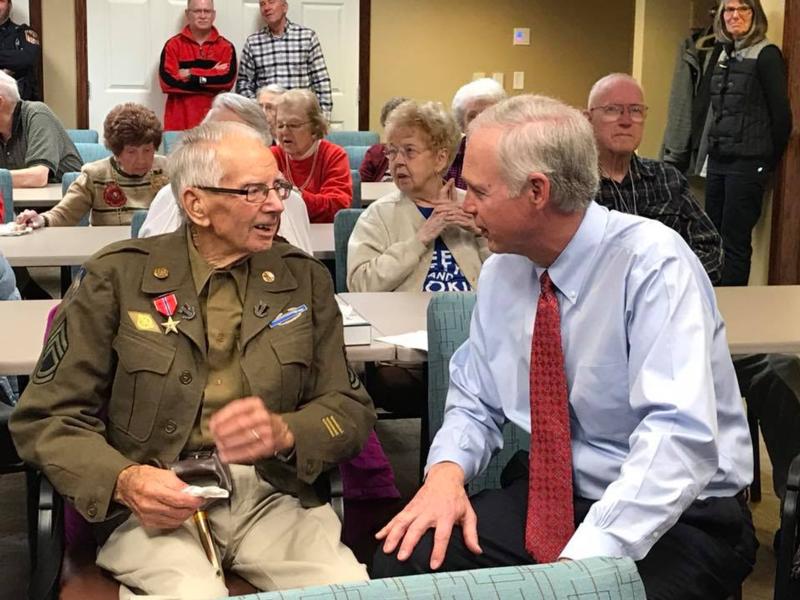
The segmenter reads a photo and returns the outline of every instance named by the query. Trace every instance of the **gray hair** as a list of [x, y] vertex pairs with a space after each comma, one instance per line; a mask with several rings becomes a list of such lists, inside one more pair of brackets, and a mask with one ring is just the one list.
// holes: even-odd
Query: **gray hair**
[[518, 196], [527, 184], [532, 173], [544, 173], [550, 182], [550, 199], [557, 208], [564, 212], [571, 213], [585, 209], [596, 195], [599, 183], [598, 166], [598, 154], [591, 124], [580, 111], [552, 98], [536, 95], [521, 95], [503, 101], [484, 111], [471, 123], [468, 136], [482, 128], [497, 128], [502, 129], [498, 145], [497, 161], [503, 178], [512, 196]]
[[596, 108], [595, 104], [597, 97], [613, 84], [622, 81], [628, 82], [637, 86], [643, 92], [641, 84], [632, 75], [625, 73], [611, 73], [598, 80], [592, 87], [588, 95], [587, 106], [588, 109]]
[[0, 95], [7, 100], [16, 103], [21, 100], [18, 87], [17, 81], [12, 77], [3, 71], [0, 71]]
[[263, 92], [267, 92], [279, 95], [286, 93], [289, 90], [282, 85], [273, 83], [261, 87], [257, 89], [256, 95], [257, 99], [261, 94]]
[[312, 135], [317, 139], [321, 139], [328, 133], [329, 125], [321, 108], [317, 96], [313, 91], [306, 89], [299, 88], [290, 90], [281, 95], [279, 101], [279, 106], [287, 106], [301, 109], [306, 115], [306, 117], [310, 123]]
[[[741, 3], [749, 7], [752, 11], [752, 16], [751, 27], [742, 40], [736, 43], [736, 48], [746, 48], [756, 44], [765, 39], [768, 29], [768, 23], [766, 14], [761, 4], [760, 0], [741, 0]], [[718, 5], [714, 19], [714, 32], [719, 42], [724, 43], [735, 42], [727, 30], [724, 20], [724, 9], [729, 0], [721, 0]]]
[[467, 104], [476, 100], [490, 100], [497, 102], [506, 98], [506, 93], [501, 84], [495, 80], [490, 78], [480, 78], [464, 85], [458, 89], [453, 98], [451, 109], [458, 124], [462, 131], [464, 130], [464, 122]]
[[175, 148], [168, 157], [168, 170], [170, 174], [172, 191], [182, 215], [183, 211], [180, 200], [182, 192], [189, 187], [205, 186], [218, 187], [225, 174], [217, 157], [217, 147], [226, 138], [237, 138], [252, 139], [264, 143], [264, 138], [254, 129], [241, 123], [233, 122], [208, 122], [185, 132], [177, 143]]
[[235, 93], [227, 92], [216, 95], [209, 110], [202, 123], [218, 122], [220, 112], [227, 110], [237, 115], [246, 124], [258, 132], [269, 146], [272, 142], [272, 136], [266, 116], [258, 103], [254, 100]]

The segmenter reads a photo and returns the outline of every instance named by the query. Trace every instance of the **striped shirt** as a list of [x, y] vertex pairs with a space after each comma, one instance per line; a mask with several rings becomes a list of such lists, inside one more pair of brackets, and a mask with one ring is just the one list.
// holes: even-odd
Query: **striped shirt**
[[602, 175], [599, 190], [595, 199], [598, 204], [620, 212], [634, 214], [659, 221], [679, 233], [700, 260], [713, 284], [717, 284], [721, 277], [723, 257], [721, 238], [707, 214], [694, 197], [684, 176], [674, 167], [664, 162], [641, 158], [633, 154], [629, 171], [620, 183]]
[[263, 86], [271, 84], [278, 84], [288, 89], [303, 88], [311, 89], [318, 97], [322, 110], [329, 114], [333, 105], [331, 83], [321, 46], [316, 34], [313, 30], [287, 20], [283, 36], [274, 36], [267, 27], [247, 37], [242, 51], [236, 88], [237, 93], [254, 99], [258, 89]]

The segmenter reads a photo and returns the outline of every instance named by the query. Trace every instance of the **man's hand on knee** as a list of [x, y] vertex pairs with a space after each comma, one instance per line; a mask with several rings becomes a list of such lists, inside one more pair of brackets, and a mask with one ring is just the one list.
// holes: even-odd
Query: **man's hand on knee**
[[232, 401], [213, 415], [209, 423], [209, 428], [221, 459], [228, 463], [251, 464], [261, 459], [274, 456], [280, 452], [289, 452], [295, 445], [294, 437], [283, 418], [279, 414], [268, 411], [261, 398], [252, 396]]
[[135, 465], [125, 469], [118, 475], [114, 495], [114, 500], [128, 507], [145, 528], [175, 529], [188, 519], [203, 503], [204, 499], [191, 496], [182, 492], [187, 485], [171, 471], [146, 465]]
[[403, 561], [407, 559], [422, 536], [431, 528], [435, 528], [433, 548], [429, 567], [434, 570], [439, 568], [443, 562], [454, 524], [461, 526], [466, 547], [476, 554], [483, 553], [478, 543], [477, 518], [464, 488], [464, 473], [460, 466], [451, 462], [442, 462], [431, 467], [424, 484], [407, 506], [376, 534], [377, 539], [384, 540], [383, 551], [388, 554], [394, 552], [399, 543], [398, 560]]

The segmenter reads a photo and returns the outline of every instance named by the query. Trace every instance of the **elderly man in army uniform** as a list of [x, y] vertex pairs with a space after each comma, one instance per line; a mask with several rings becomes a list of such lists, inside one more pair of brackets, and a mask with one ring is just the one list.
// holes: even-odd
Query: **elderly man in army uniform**
[[38, 70], [41, 47], [39, 36], [36, 32], [26, 24], [17, 24], [11, 21], [12, 0], [0, 0], [0, 68], [17, 80], [21, 97], [25, 100], [41, 100], [38, 81]]
[[274, 239], [289, 187], [258, 132], [238, 123], [208, 123], [186, 133], [169, 160], [173, 188], [187, 223], [175, 233], [110, 245], [86, 263], [83, 275], [62, 301], [38, 365], [11, 421], [12, 434], [23, 459], [40, 469], [91, 524], [102, 543], [96, 561], [128, 589], [145, 594], [184, 598], [216, 598], [227, 595], [225, 584], [201, 546], [192, 519], [202, 500], [185, 492], [186, 483], [172, 471], [150, 465], [213, 452], [230, 467], [233, 489], [230, 499], [212, 505], [207, 511], [220, 563], [263, 590], [368, 579], [366, 570], [340, 541], [340, 525], [330, 505], [321, 503], [312, 484], [327, 470], [358, 453], [376, 420], [372, 402], [346, 364], [341, 318], [334, 299], [331, 279], [324, 266], [293, 246]]

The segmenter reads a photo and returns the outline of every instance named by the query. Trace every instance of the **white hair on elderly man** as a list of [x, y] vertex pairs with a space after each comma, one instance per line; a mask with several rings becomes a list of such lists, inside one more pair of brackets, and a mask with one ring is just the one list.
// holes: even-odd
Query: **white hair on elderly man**
[[506, 98], [506, 93], [502, 85], [494, 79], [488, 78], [482, 78], [471, 81], [459, 88], [455, 94], [452, 101], [451, 109], [458, 125], [464, 132], [465, 128], [465, 118], [468, 104], [480, 100], [492, 102], [498, 102]]
[[582, 112], [555, 99], [538, 95], [520, 95], [498, 103], [482, 112], [470, 125], [468, 135], [482, 128], [497, 128], [501, 130], [497, 159], [504, 180], [512, 196], [520, 195], [531, 173], [544, 173], [550, 182], [550, 196], [554, 205], [564, 212], [573, 212], [585, 209], [596, 195], [599, 183], [598, 154], [592, 128]]
[[260, 133], [268, 146], [272, 143], [272, 137], [266, 116], [260, 105], [253, 99], [231, 92], [227, 92], [216, 95], [210, 108], [202, 123], [216, 122], [225, 120], [224, 111], [228, 111], [236, 115], [240, 120]]
[[224, 176], [221, 163], [217, 160], [217, 147], [225, 139], [231, 137], [257, 140], [264, 144], [264, 137], [256, 130], [246, 124], [230, 121], [204, 123], [184, 133], [168, 157], [168, 169], [171, 176], [171, 188], [179, 208], [183, 210], [180, 199], [184, 190], [190, 187], [204, 186], [217, 187]]

